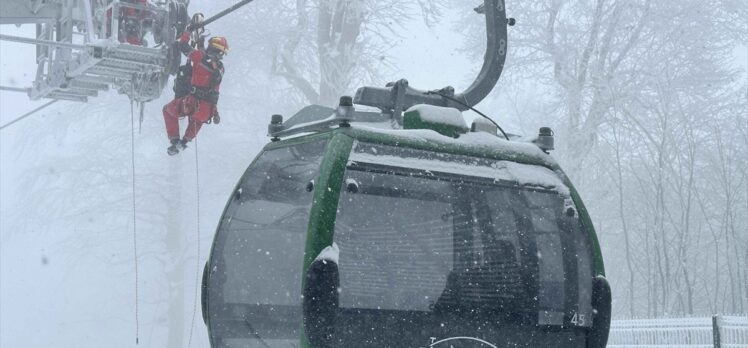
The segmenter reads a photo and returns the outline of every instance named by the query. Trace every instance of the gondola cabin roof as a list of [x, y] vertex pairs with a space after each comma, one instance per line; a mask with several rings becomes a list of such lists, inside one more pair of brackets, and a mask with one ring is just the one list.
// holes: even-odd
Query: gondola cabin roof
[[280, 115], [274, 115], [267, 134], [275, 141], [268, 146], [274, 147], [291, 142], [303, 141], [309, 137], [328, 136], [341, 133], [360, 141], [425, 150], [544, 166], [560, 173], [560, 168], [556, 161], [539, 146], [536, 138], [526, 138], [511, 136], [508, 140], [497, 135], [496, 128], [485, 127], [479, 118], [469, 129], [461, 113], [458, 109], [426, 105], [417, 105], [410, 108], [404, 113], [403, 126], [393, 126], [394, 122], [389, 115], [376, 112], [357, 111], [350, 109], [333, 109], [316, 105], [305, 107], [284, 123]]

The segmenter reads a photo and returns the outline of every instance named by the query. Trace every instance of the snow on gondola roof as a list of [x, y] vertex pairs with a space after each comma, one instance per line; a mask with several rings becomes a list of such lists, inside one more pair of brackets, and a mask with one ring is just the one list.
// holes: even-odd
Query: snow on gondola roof
[[[344, 132], [357, 140], [382, 142], [401, 146], [464, 154], [473, 156], [515, 161], [522, 163], [543, 165], [556, 171], [560, 170], [557, 162], [534, 143], [534, 138], [521, 138], [514, 140], [508, 140], [484, 131], [470, 131], [466, 129], [455, 137], [445, 135], [434, 129], [407, 129], [395, 128], [389, 115], [366, 111], [347, 112], [314, 105], [301, 110], [286, 122], [276, 119], [270, 124], [268, 133], [274, 140], [298, 138], [309, 135], [337, 131]], [[455, 120], [456, 116], [461, 116], [460, 110], [426, 105], [413, 106], [409, 111], [417, 110], [425, 114], [423, 118], [429, 122], [439, 122], [458, 128], [467, 127]]]

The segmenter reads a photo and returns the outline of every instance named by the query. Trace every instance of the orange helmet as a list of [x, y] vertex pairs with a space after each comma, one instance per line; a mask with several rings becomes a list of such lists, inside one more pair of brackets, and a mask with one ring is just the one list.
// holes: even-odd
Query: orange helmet
[[229, 48], [227, 40], [223, 37], [213, 37], [209, 39], [208, 46], [208, 50], [214, 50], [219, 52], [223, 55], [227, 55]]

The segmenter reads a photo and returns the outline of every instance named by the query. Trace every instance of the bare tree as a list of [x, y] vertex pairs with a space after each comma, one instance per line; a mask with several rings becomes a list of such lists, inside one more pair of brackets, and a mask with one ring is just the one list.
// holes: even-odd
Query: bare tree
[[[185, 267], [193, 268], [185, 262], [194, 255], [194, 251], [185, 247], [194, 230], [194, 225], [184, 225], [184, 221], [193, 221], [194, 207], [185, 207], [181, 193], [184, 188], [182, 164], [176, 161], [162, 162], [165, 155], [161, 150], [156, 154], [150, 151], [156, 139], [137, 136], [131, 145], [131, 124], [127, 108], [112, 109], [112, 103], [128, 103], [118, 97], [102, 101], [66, 106], [56, 110], [64, 114], [83, 114], [82, 118], [56, 117], [31, 119], [23, 126], [29, 136], [38, 140], [20, 147], [19, 156], [31, 156], [36, 163], [25, 170], [22, 184], [25, 188], [13, 217], [15, 221], [34, 220], [42, 235], [65, 231], [63, 247], [74, 263], [85, 269], [84, 261], [96, 260], [124, 273], [91, 275], [96, 279], [118, 279], [127, 284], [138, 282], [140, 311], [141, 335], [145, 328], [163, 326], [166, 330], [164, 345], [168, 347], [184, 347], [185, 313], [187, 309], [185, 298]], [[123, 302], [122, 308], [132, 308], [135, 288], [127, 286], [108, 296]], [[115, 255], [101, 254], [101, 243], [116, 245], [118, 250]], [[142, 315], [150, 312], [141, 309], [162, 306], [167, 309], [156, 317]], [[146, 123], [146, 131], [152, 130], [162, 137], [162, 124]], [[133, 224], [137, 225], [138, 256], [133, 255]], [[141, 265], [139, 280], [134, 277], [134, 261]], [[136, 156], [136, 167], [131, 166], [130, 155]], [[136, 184], [134, 195], [131, 189], [134, 179]], [[141, 268], [156, 263], [159, 267]], [[56, 151], [43, 152], [51, 147]]]
[[[745, 128], [748, 106], [745, 88], [736, 82], [741, 73], [732, 69], [733, 48], [746, 42], [748, 23], [738, 18], [748, 13], [748, 3], [733, 1], [703, 3], [699, 1], [603, 0], [586, 1], [548, 0], [537, 2], [507, 1], [508, 16], [517, 18], [517, 25], [510, 29], [509, 52], [504, 76], [499, 86], [500, 92], [530, 87], [546, 91], [532, 102], [560, 106], [539, 122], [557, 127], [560, 145], [557, 157], [580, 189], [596, 221], [606, 221], [599, 231], [611, 274], [615, 295], [627, 306], [628, 316], [745, 311], [747, 301], [739, 284], [745, 284], [743, 248], [748, 216], [744, 161], [736, 161], [739, 151], [746, 151]], [[466, 18], [467, 49], [480, 56], [480, 28]], [[742, 125], [741, 142], [727, 134], [738, 124]], [[607, 248], [605, 242], [627, 246], [620, 249]], [[516, 117], [538, 117], [519, 110]], [[538, 124], [539, 120], [527, 120], [522, 124]]]
[[[439, 15], [439, 8], [436, 3], [429, 0], [391, 0], [383, 1], [361, 0], [296, 0], [294, 6], [287, 6], [275, 13], [296, 26], [281, 37], [280, 44], [275, 49], [275, 56], [272, 71], [282, 77], [302, 95], [305, 102], [324, 105], [336, 105], [338, 98], [360, 84], [375, 81], [389, 66], [387, 50], [391, 47], [392, 38], [397, 36], [397, 31], [406, 21], [414, 19], [420, 13], [427, 22]], [[311, 22], [309, 18], [317, 18]]]

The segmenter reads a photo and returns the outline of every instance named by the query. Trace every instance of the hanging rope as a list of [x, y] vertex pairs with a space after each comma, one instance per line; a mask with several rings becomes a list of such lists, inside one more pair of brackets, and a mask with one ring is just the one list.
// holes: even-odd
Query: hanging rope
[[187, 348], [190, 348], [192, 339], [197, 308], [198, 295], [198, 291], [200, 291], [200, 188], [199, 165], [198, 144], [197, 137], [194, 138], [195, 150], [195, 162], [196, 184], [196, 207], [197, 235], [197, 242], [196, 240], [197, 248], [196, 262], [195, 283], [195, 292], [193, 306], [193, 310], [191, 322], [190, 331]]
[[139, 343], [139, 317], [138, 294], [138, 263], [137, 240], [136, 212], [135, 189], [135, 134], [133, 105], [131, 100], [131, 155], [132, 189], [132, 201], [133, 223], [133, 251], [134, 255], [135, 293], [135, 340], [137, 346]]

